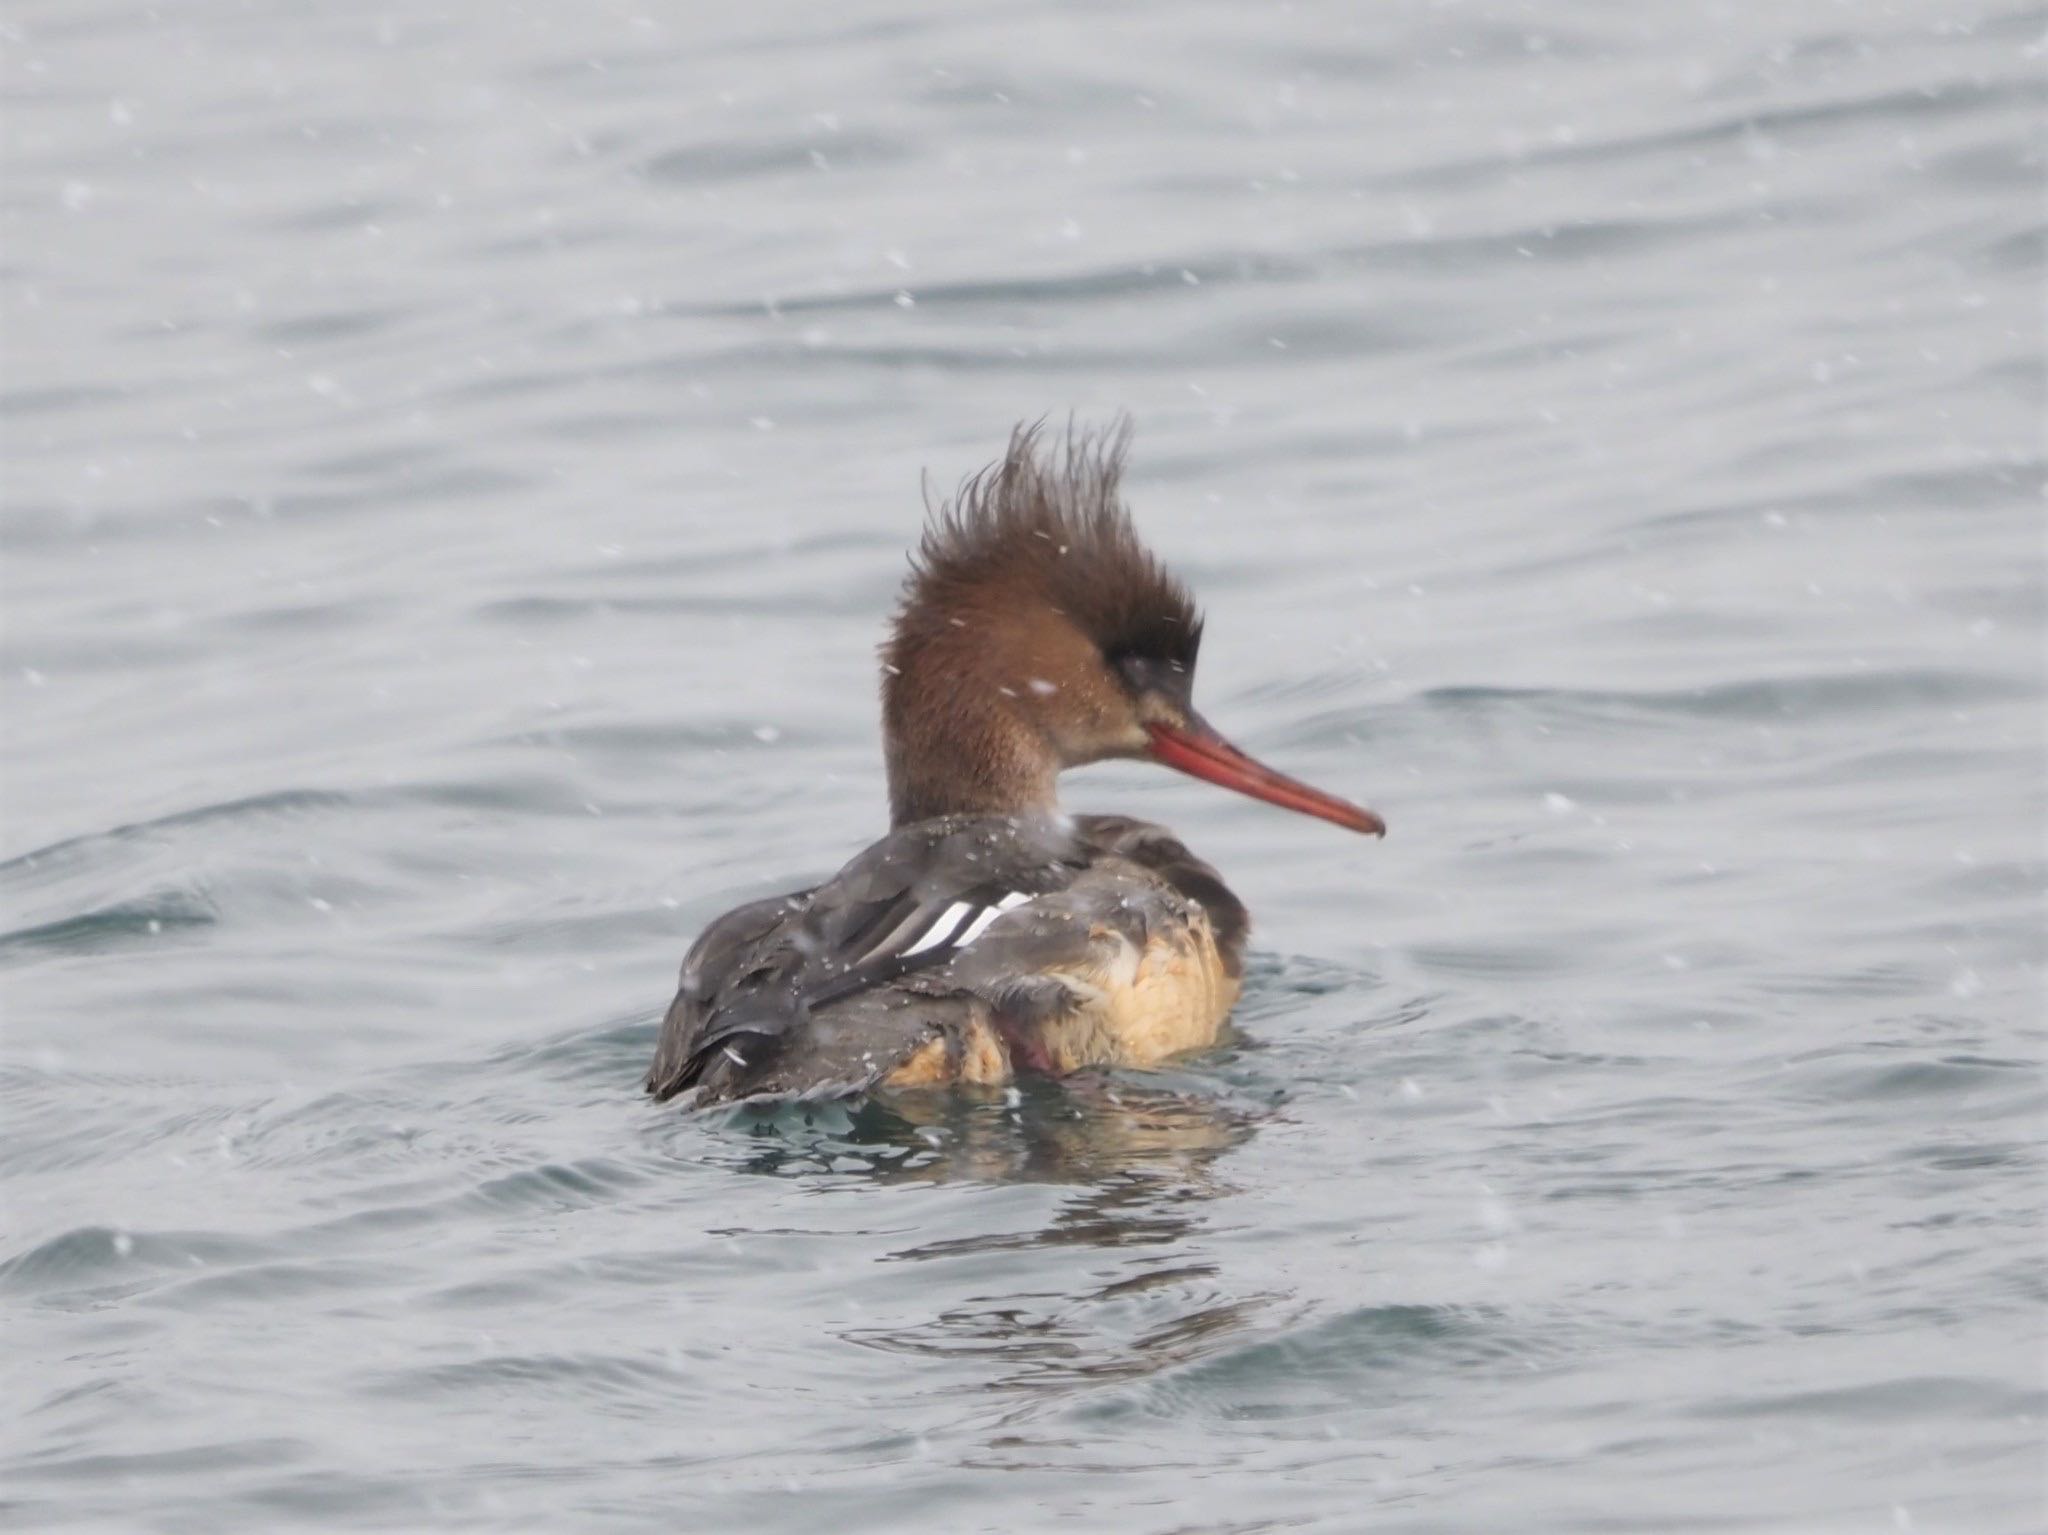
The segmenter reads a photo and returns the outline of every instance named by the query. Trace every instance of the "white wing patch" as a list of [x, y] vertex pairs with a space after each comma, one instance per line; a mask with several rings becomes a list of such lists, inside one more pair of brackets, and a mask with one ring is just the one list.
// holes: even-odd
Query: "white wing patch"
[[[966, 902], [951, 903], [918, 942], [902, 951], [905, 958], [945, 944], [955, 949], [967, 947], [977, 939], [1005, 912], [1032, 900], [1034, 896], [1021, 892], [1010, 892], [992, 905], [978, 909]], [[965, 927], [960, 926], [967, 919]]]
[[990, 907], [983, 910], [977, 918], [961, 934], [955, 946], [964, 948], [976, 940], [1001, 914], [1000, 908]]
[[902, 951], [905, 957], [917, 954], [945, 942], [959, 925], [961, 920], [971, 914], [975, 908], [964, 902], [954, 902], [943, 911], [933, 925], [918, 942]]
[[1024, 892], [1010, 892], [992, 906], [983, 910], [970, 926], [964, 930], [956, 941], [956, 947], [965, 947], [973, 942], [1003, 913], [1029, 902], [1034, 897]]

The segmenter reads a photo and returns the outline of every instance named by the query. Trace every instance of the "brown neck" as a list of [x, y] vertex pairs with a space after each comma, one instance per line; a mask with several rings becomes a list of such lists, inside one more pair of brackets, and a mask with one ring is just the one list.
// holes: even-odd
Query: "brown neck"
[[900, 826], [946, 814], [1012, 815], [1056, 810], [1058, 761], [1039, 732], [1003, 707], [1004, 699], [961, 687], [949, 692], [912, 694], [893, 676], [885, 690], [884, 724], [892, 826]]

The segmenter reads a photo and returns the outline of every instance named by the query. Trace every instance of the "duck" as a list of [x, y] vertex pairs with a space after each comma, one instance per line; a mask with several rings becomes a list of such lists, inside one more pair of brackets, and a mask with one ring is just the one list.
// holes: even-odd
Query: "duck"
[[644, 1086], [661, 1103], [686, 1095], [696, 1107], [764, 1100], [825, 1101], [926, 1089], [1007, 1088], [1027, 1073], [1062, 1078], [1099, 1068], [1145, 1068], [1215, 1045], [1242, 987], [1249, 912], [1216, 871], [1164, 826], [1126, 815], [1064, 813], [1056, 783], [1066, 769], [1116, 758], [1148, 761], [1358, 834], [1385, 836], [1380, 815], [1270, 768], [1233, 744], [1195, 710], [1192, 687], [1204, 623], [1188, 588], [1141, 542], [1120, 489], [1131, 435], [1127, 421], [1050, 438], [1039, 424], [1016, 428], [1003, 455], [929, 510], [881, 655], [881, 718], [890, 830], [823, 882], [743, 904], [712, 922], [686, 953]]

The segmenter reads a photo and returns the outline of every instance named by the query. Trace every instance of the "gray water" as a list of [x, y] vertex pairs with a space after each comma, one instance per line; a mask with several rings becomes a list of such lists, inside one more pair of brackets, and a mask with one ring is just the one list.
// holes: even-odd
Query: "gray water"
[[[2042, 185], [2044, 12], [2002, 4], [914, 5], [322, 7], [271, 0], [15, 0], [5, 29], [4, 1243], [4, 1514], [15, 1530], [2016, 1531], [2044, 1521]], [[908, 1111], [698, 1117], [645, 1103], [638, 1085], [683, 948], [735, 900], [829, 871], [883, 827], [872, 655], [930, 475], [941, 487], [992, 457], [1017, 419], [1136, 417], [1130, 500], [1210, 615], [1198, 702], [1248, 747], [1389, 817], [1382, 845], [1135, 765], [1075, 774], [1068, 804], [1165, 819], [1230, 876], [1259, 923], [1238, 1037], [1171, 1068]]]

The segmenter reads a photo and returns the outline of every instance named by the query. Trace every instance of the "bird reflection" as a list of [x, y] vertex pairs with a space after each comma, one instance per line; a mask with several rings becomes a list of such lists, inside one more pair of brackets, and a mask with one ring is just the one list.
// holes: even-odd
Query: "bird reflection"
[[1035, 1078], [1014, 1089], [904, 1092], [854, 1103], [736, 1111], [732, 1119], [749, 1135], [743, 1170], [771, 1176], [822, 1170], [881, 1182], [1114, 1183], [1121, 1175], [1167, 1176], [1198, 1188], [1214, 1177], [1214, 1163], [1253, 1132], [1259, 1113], [1209, 1092], [1181, 1091], [1152, 1072], [1142, 1081], [1110, 1074], [1085, 1074], [1057, 1083]]
[[[1023, 1085], [1017, 1093], [908, 1095], [807, 1116], [786, 1109], [748, 1121], [748, 1170], [783, 1175], [830, 1171], [834, 1190], [862, 1183], [1035, 1183], [1071, 1187], [1040, 1227], [937, 1236], [888, 1253], [883, 1262], [933, 1267], [924, 1281], [905, 1274], [904, 1295], [934, 1295], [940, 1310], [844, 1329], [840, 1336], [860, 1346], [960, 1367], [939, 1389], [1036, 1393], [1149, 1374], [1209, 1354], [1254, 1325], [1282, 1296], [1236, 1292], [1202, 1251], [1206, 1212], [1233, 1188], [1218, 1169], [1226, 1154], [1249, 1138], [1272, 1111], [1216, 1096], [1216, 1083], [1177, 1082], [1153, 1072], [1141, 1080], [1105, 1075]], [[964, 1272], [986, 1275], [976, 1258], [1003, 1254], [1006, 1293], [958, 1293], [941, 1276]], [[1115, 1257], [1077, 1266], [1073, 1249], [1101, 1249]]]

